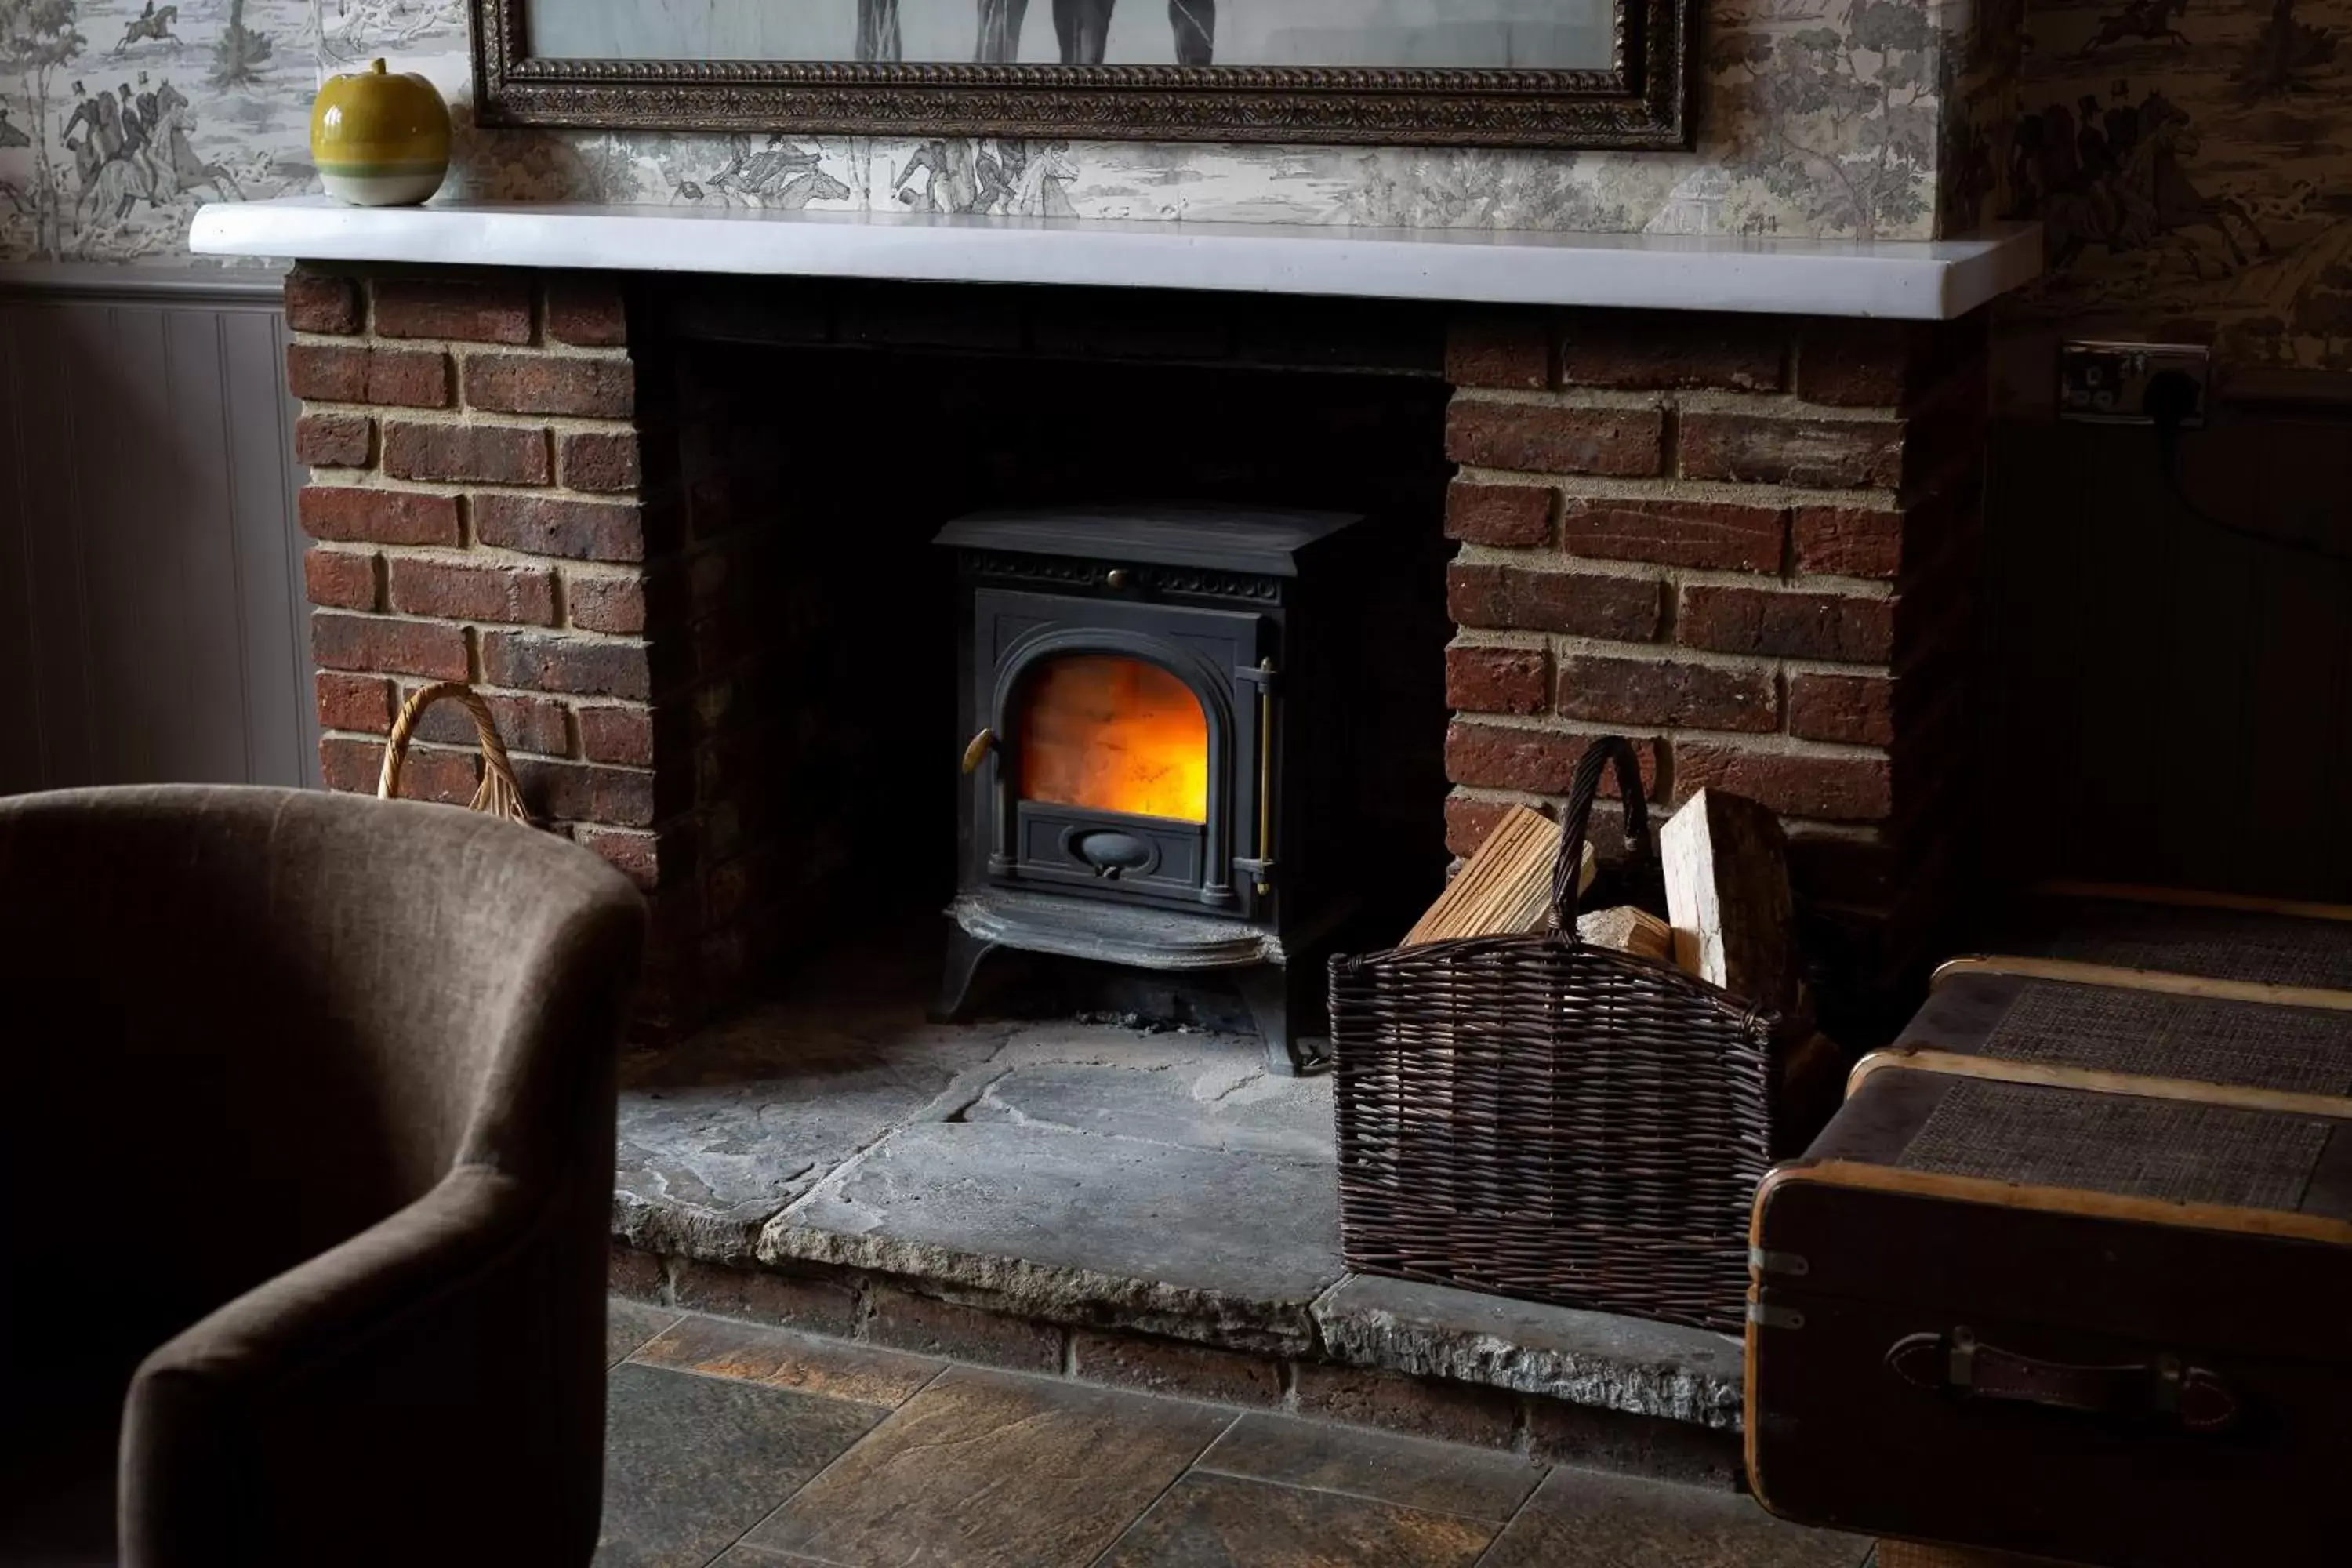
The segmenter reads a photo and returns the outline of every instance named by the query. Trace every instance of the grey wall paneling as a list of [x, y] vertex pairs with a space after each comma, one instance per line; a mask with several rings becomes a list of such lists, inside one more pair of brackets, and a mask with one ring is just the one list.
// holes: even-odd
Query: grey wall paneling
[[286, 391], [278, 277], [96, 266], [0, 267], [0, 794], [96, 784], [182, 781], [317, 784], [316, 731], [295, 497], [301, 475], [292, 457], [293, 404]]

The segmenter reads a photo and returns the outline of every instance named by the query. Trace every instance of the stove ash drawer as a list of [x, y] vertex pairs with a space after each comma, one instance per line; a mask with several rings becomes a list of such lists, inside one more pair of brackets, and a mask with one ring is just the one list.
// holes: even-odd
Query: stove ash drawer
[[1076, 888], [1097, 887], [1106, 892], [1172, 896], [1188, 904], [1215, 903], [1216, 898], [1202, 887], [1206, 833], [1203, 825], [1164, 818], [1108, 814], [1024, 800], [1016, 805], [1016, 858], [1012, 865], [991, 868], [1014, 879]]

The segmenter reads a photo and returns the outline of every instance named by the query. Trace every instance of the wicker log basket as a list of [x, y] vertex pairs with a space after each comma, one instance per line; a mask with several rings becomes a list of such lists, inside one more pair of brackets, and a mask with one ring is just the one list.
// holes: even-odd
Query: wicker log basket
[[1748, 1214], [1757, 1185], [1769, 1167], [1778, 1077], [1777, 1018], [1671, 965], [1584, 943], [1575, 935], [1576, 875], [1604, 766], [1615, 763], [1628, 840], [1639, 863], [1653, 856], [1634, 752], [1622, 737], [1602, 737], [1583, 753], [1574, 775], [1553, 882], [1550, 930], [1541, 934], [1467, 938], [1331, 961], [1329, 979], [1341, 1219], [1346, 1262], [1357, 1270], [1736, 1332], [1744, 1325]]
[[403, 764], [415, 728], [425, 711], [438, 700], [454, 700], [463, 707], [474, 722], [482, 762], [482, 777], [468, 809], [506, 818], [528, 826], [532, 824], [493, 716], [485, 700], [464, 681], [442, 681], [420, 688], [402, 705], [388, 737], [377, 790], [379, 799], [395, 799]]

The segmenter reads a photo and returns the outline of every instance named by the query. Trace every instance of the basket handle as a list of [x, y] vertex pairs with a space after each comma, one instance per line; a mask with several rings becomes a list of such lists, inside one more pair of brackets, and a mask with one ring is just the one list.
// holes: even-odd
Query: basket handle
[[483, 699], [463, 681], [441, 681], [418, 689], [402, 706], [388, 737], [377, 790], [379, 799], [395, 798], [401, 772], [415, 728], [426, 709], [445, 699], [458, 702], [473, 720], [483, 763], [482, 778], [468, 808], [530, 826], [531, 821], [491, 711]]
[[1580, 756], [1573, 775], [1559, 847], [1553, 872], [1550, 909], [1553, 928], [1572, 934], [1575, 929], [1580, 864], [1592, 811], [1604, 767], [1613, 760], [1622, 804], [1625, 837], [1636, 858], [1646, 858], [1651, 850], [1646, 811], [1637, 757], [1630, 742], [1623, 736], [1605, 735], [1594, 738]]

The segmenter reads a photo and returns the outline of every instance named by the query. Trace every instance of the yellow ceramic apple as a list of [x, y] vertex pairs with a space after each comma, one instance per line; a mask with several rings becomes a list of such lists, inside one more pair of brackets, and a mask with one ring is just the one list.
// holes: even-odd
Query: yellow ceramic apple
[[439, 91], [425, 77], [413, 73], [388, 73], [384, 59], [373, 59], [365, 72], [332, 76], [320, 90], [311, 117], [310, 138], [314, 161], [328, 194], [354, 205], [382, 206], [421, 204], [436, 193], [447, 171], [451, 140], [450, 117]]

